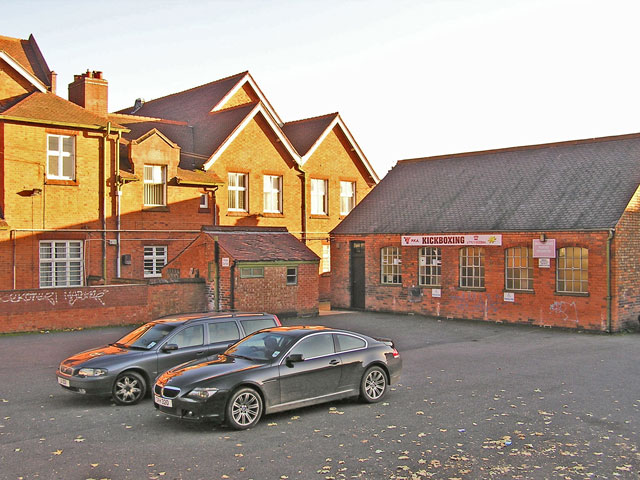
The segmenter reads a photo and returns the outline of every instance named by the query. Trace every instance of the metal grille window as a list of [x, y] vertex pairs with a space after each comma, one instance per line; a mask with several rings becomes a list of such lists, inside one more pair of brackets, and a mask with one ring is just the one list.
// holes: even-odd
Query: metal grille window
[[355, 204], [355, 182], [350, 182], [340, 181], [340, 211], [341, 215], [346, 215], [354, 208]]
[[208, 194], [206, 193], [201, 193], [200, 196], [200, 203], [199, 208], [202, 209], [208, 209]]
[[381, 249], [381, 284], [402, 284], [401, 271], [401, 264], [400, 247], [385, 247]]
[[282, 213], [282, 176], [265, 175], [263, 178], [263, 183], [264, 213]]
[[532, 252], [530, 247], [513, 247], [505, 250], [505, 288], [508, 290], [525, 290], [529, 291], [533, 290], [533, 279]]
[[264, 267], [242, 267], [238, 270], [240, 270], [240, 278], [260, 278], [264, 277]]
[[83, 250], [81, 241], [41, 241], [39, 245], [39, 267], [40, 288], [53, 287], [62, 287], [83, 286]]
[[566, 293], [588, 293], [588, 249], [579, 247], [565, 247], [558, 250], [556, 278], [556, 286], [557, 292]]
[[485, 282], [484, 249], [481, 247], [465, 247], [460, 249], [460, 266], [459, 285], [463, 288], [484, 288]]
[[65, 180], [75, 180], [75, 137], [58, 135], [47, 135], [47, 178]]
[[297, 267], [287, 267], [286, 278], [286, 284], [289, 285], [297, 285], [298, 283], [298, 271]]
[[157, 165], [144, 165], [144, 206], [166, 206], [166, 167]]
[[317, 179], [311, 179], [311, 214], [318, 215], [328, 215], [327, 189], [327, 180]]
[[167, 262], [167, 246], [144, 246], [144, 277], [161, 277], [161, 270]]
[[247, 174], [241, 173], [228, 173], [228, 210], [233, 211], [247, 211], [247, 188], [248, 184], [247, 179]]
[[441, 286], [441, 249], [434, 247], [424, 247], [419, 250], [419, 284], [423, 286]]

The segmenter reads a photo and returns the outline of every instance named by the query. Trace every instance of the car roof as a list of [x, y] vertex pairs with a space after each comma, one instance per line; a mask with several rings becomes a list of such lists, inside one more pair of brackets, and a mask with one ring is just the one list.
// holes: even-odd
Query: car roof
[[150, 323], [174, 324], [178, 325], [183, 323], [210, 320], [222, 320], [232, 318], [237, 318], [239, 319], [253, 317], [274, 317], [270, 314], [261, 312], [201, 312], [199, 313], [194, 313], [171, 315], [154, 320]]

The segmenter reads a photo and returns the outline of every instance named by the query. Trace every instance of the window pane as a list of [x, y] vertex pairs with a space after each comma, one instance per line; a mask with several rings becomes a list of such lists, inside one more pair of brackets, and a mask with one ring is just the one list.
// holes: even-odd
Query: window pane
[[366, 347], [366, 342], [360, 338], [355, 337], [351, 335], [337, 334], [336, 336], [338, 341], [339, 351], [345, 351], [358, 349]]
[[256, 319], [252, 320], [240, 320], [246, 335], [248, 335], [257, 331], [264, 328], [275, 327], [275, 322], [271, 319]]
[[304, 358], [307, 359], [330, 354], [335, 352], [332, 335], [330, 334], [320, 334], [308, 337], [302, 340], [291, 352], [291, 354], [303, 354]]
[[229, 322], [211, 323], [208, 325], [209, 335], [209, 343], [229, 342], [240, 338], [239, 330], [235, 321]]
[[402, 284], [401, 275], [401, 268], [400, 249], [397, 247], [385, 247], [381, 249], [381, 282], [384, 284]]

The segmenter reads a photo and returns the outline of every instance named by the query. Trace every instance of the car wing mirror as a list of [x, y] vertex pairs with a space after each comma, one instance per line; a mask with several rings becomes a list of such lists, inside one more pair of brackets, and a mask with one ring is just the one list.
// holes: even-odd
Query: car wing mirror
[[304, 356], [301, 354], [290, 354], [286, 359], [286, 365], [289, 367], [293, 367], [293, 363], [298, 363], [304, 361]]
[[178, 350], [178, 345], [174, 343], [170, 343], [163, 346], [162, 349], [163, 352], [168, 352]]

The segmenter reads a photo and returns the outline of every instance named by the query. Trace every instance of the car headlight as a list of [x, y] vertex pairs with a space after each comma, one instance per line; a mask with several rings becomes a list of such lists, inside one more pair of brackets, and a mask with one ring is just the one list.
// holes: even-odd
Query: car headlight
[[199, 387], [192, 390], [186, 397], [197, 400], [205, 400], [209, 398], [215, 394], [219, 390], [213, 387], [207, 388], [201, 388]]
[[108, 371], [107, 369], [99, 368], [83, 368], [78, 371], [78, 375], [83, 376], [94, 377], [107, 375]]

